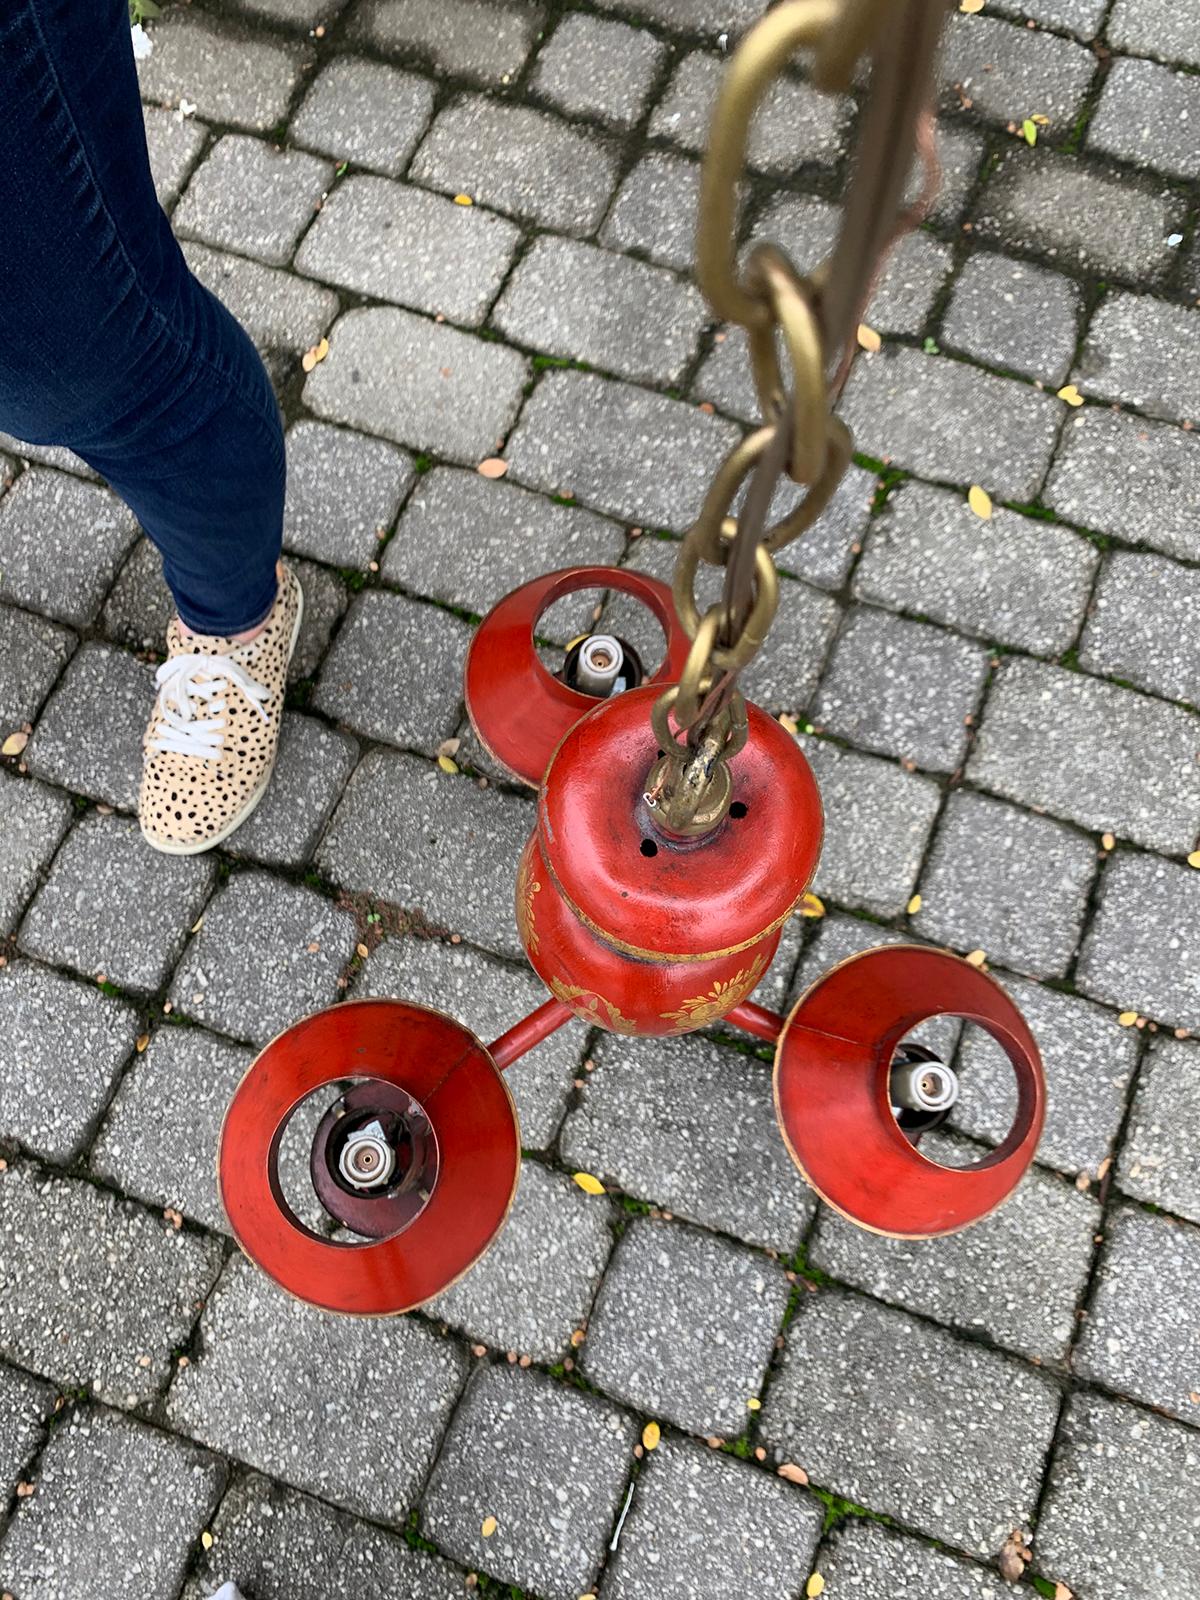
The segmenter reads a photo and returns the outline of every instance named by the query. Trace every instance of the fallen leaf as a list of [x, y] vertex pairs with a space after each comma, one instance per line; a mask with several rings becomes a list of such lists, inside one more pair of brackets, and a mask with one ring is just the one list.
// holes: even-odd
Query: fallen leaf
[[595, 1176], [585, 1172], [576, 1172], [573, 1176], [575, 1183], [586, 1193], [593, 1195], [601, 1195], [606, 1193], [604, 1186]]
[[806, 1470], [794, 1463], [784, 1463], [777, 1468], [778, 1475], [790, 1482], [800, 1485], [808, 1485], [809, 1479]]
[[509, 463], [501, 457], [492, 457], [484, 460], [477, 466], [477, 472], [483, 477], [489, 479], [500, 479], [508, 472]]
[[315, 941], [311, 941], [306, 947], [307, 953], [318, 953], [321, 947], [319, 943]]
[[825, 916], [826, 910], [824, 904], [816, 894], [810, 891], [806, 891], [800, 905], [800, 914], [805, 917], [817, 919]]
[[584, 1341], [586, 1337], [586, 1331], [581, 1328], [574, 1330], [571, 1335], [570, 1342], [573, 1348], [578, 1348]]
[[460, 769], [456, 763], [447, 755], [439, 755], [437, 759], [437, 764], [442, 771], [451, 774], [458, 773]]
[[29, 1498], [35, 1491], [35, 1484], [30, 1481], [23, 1481], [18, 1483], [16, 1490], [17, 1498]]
[[493, 1516], [488, 1516], [483, 1521], [481, 1525], [481, 1533], [484, 1538], [490, 1538], [495, 1532], [498, 1526], [497, 1519]]
[[778, 719], [779, 723], [786, 731], [794, 736], [798, 733], [799, 726], [798, 721], [795, 717], [787, 713], [781, 713]]
[[1130, 1027], [1135, 1025], [1138, 1019], [1138, 1013], [1135, 1011], [1123, 1011], [1117, 1018], [1118, 1024], [1123, 1027]]
[[747, 1400], [747, 1408], [752, 1411], [756, 1412], [761, 1409], [762, 1401], [756, 1397], [752, 1397]]
[[438, 747], [436, 753], [439, 756], [445, 756], [452, 757], [457, 754], [461, 744], [461, 740], [455, 736], [444, 740]]
[[1075, 384], [1071, 383], [1064, 386], [1057, 391], [1057, 397], [1073, 407], [1081, 407], [1084, 403], [1083, 397]]
[[990, 496], [978, 485], [974, 485], [969, 489], [968, 498], [968, 504], [973, 513], [983, 520], [989, 520], [992, 515], [992, 502]]
[[474, 204], [472, 197], [463, 193], [459, 193], [454, 196], [454, 203], [461, 206], [468, 207]]
[[856, 335], [858, 344], [861, 348], [870, 353], [876, 353], [882, 348], [882, 339], [878, 332], [865, 323], [861, 323], [857, 326]]
[[1033, 113], [1030, 119], [1038, 126], [1042, 127], [1050, 125], [1050, 119], [1046, 114], [1038, 113]]
[[982, 968], [986, 961], [986, 953], [981, 949], [975, 949], [967, 954], [965, 958], [967, 963], [977, 968]]
[[825, 1591], [825, 1578], [818, 1572], [814, 1572], [807, 1580], [805, 1591], [810, 1600], [814, 1600]]
[[906, 911], [908, 915], [915, 915], [920, 911], [923, 903], [921, 895], [918, 893], [913, 895], [907, 904]]
[[329, 341], [327, 337], [323, 337], [316, 345], [312, 347], [303, 355], [301, 365], [305, 372], [311, 372], [316, 365], [325, 359], [329, 351]]
[[214, 1542], [213, 1534], [208, 1530], [204, 1530], [201, 1535], [201, 1542], [203, 1547], [206, 1551], [212, 1549]]
[[[1101, 841], [1102, 847], [1107, 851], [1114, 850], [1116, 843], [1115, 837], [1111, 832], [1107, 832], [1102, 835]], [[1197, 860], [1195, 864], [1200, 865], [1200, 853], [1198, 853]]]
[[366, 944], [360, 942], [356, 946], [356, 953], [360, 959], [364, 960], [368, 958], [370, 952]]
[[1187, 860], [1187, 864], [1193, 868], [1200, 869], [1200, 849], [1188, 855]]
[[1020, 1529], [1013, 1532], [1005, 1542], [998, 1555], [998, 1565], [1001, 1575], [1010, 1582], [1016, 1582], [1023, 1576], [1025, 1568], [1025, 1541]]
[[984, 6], [985, 0], [960, 0], [959, 10], [964, 13], [971, 15], [976, 14], [982, 11]]
[[659, 1424], [654, 1421], [649, 1421], [642, 1431], [642, 1444], [647, 1451], [652, 1451], [658, 1447], [661, 1437], [661, 1430]]
[[1064, 1583], [1060, 1581], [1055, 1583], [1053, 1596], [1053, 1600], [1074, 1600], [1073, 1591]]
[[1030, 118], [1025, 118], [1022, 123], [1022, 134], [1027, 144], [1031, 147], [1035, 146], [1037, 142], [1038, 130], [1037, 124]]
[[138, 1036], [135, 1042], [135, 1046], [136, 1052], [140, 1054], [144, 1052], [148, 1046], [150, 1039], [150, 1035], [146, 1033]]
[[0, 753], [6, 756], [15, 756], [21, 754], [27, 746], [29, 737], [28, 732], [18, 731], [7, 736], [0, 747]]

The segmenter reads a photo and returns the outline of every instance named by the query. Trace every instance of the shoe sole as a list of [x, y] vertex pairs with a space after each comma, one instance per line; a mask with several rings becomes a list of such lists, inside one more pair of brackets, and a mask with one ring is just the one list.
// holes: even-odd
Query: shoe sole
[[[152, 847], [161, 853], [177, 856], [189, 856], [204, 853], [223, 843], [249, 819], [265, 795], [272, 778], [278, 752], [278, 741], [275, 753], [264, 777], [239, 813], [218, 833], [195, 843], [180, 844], [155, 838], [142, 829], [143, 836]], [[297, 578], [298, 604], [287, 660], [289, 666], [297, 644], [304, 615], [305, 604], [302, 586]], [[287, 668], [285, 665], [285, 694]]]

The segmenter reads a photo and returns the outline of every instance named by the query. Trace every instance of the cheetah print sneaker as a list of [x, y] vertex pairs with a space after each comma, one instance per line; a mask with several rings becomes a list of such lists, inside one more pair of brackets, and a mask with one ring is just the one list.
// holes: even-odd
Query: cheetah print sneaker
[[138, 810], [142, 832], [151, 845], [167, 854], [188, 855], [207, 851], [228, 837], [250, 816], [266, 791], [276, 759], [288, 667], [298, 636], [303, 613], [303, 594], [296, 574], [284, 565], [276, 602], [262, 631], [247, 641], [186, 633], [176, 617], [167, 634], [168, 659], [157, 669], [158, 696], [144, 740], [144, 763]]

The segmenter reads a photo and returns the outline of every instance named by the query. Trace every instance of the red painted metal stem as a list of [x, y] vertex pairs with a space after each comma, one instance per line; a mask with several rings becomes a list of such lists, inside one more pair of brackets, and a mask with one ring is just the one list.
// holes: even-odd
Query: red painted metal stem
[[726, 1013], [725, 1020], [754, 1036], [775, 1044], [785, 1024], [782, 1016], [752, 1001], [744, 1001]]
[[497, 1068], [503, 1070], [510, 1066], [574, 1017], [573, 1009], [557, 999], [551, 999], [536, 1009], [489, 1045], [488, 1050]]

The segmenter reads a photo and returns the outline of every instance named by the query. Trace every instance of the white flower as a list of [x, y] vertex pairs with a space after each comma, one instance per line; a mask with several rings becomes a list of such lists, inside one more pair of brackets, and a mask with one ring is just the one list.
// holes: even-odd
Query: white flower
[[153, 41], [146, 33], [142, 25], [138, 23], [131, 26], [132, 43], [135, 60], [144, 60], [150, 56], [154, 48]]

